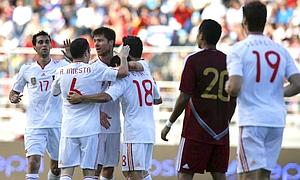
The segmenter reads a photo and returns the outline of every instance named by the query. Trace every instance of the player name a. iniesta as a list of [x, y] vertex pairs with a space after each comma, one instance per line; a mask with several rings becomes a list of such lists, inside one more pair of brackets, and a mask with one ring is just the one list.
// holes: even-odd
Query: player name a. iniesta
[[72, 68], [62, 69], [60, 70], [60, 74], [86, 74], [91, 73], [91, 67], [80, 67], [76, 68]]

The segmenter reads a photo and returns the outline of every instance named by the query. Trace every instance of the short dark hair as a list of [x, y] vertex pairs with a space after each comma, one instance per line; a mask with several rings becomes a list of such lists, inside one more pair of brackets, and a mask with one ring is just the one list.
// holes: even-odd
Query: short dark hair
[[216, 45], [219, 40], [220, 37], [222, 32], [222, 28], [220, 24], [217, 22], [211, 19], [207, 19], [203, 20], [199, 27], [198, 32], [203, 34], [203, 37], [207, 44], [209, 44]]
[[115, 46], [116, 36], [116, 34], [114, 30], [110, 28], [106, 27], [101, 27], [96, 29], [92, 32], [92, 36], [94, 39], [94, 36], [99, 35], [103, 35], [108, 41], [112, 40], [114, 41], [113, 46]]
[[36, 44], [37, 38], [39, 36], [48, 36], [51, 42], [51, 37], [50, 36], [47, 32], [43, 31], [41, 31], [33, 35], [32, 42], [32, 43], [35, 47]]
[[78, 38], [74, 40], [73, 40], [70, 45], [70, 51], [73, 58], [79, 58], [83, 57], [85, 52], [90, 48], [89, 45], [88, 41], [84, 38]]
[[124, 47], [125, 45], [129, 45], [130, 49], [129, 54], [130, 55], [133, 57], [137, 58], [141, 58], [143, 50], [143, 44], [140, 38], [136, 36], [125, 36], [125, 38], [124, 36], [122, 40], [123, 42]]
[[265, 26], [267, 14], [267, 10], [265, 5], [259, 1], [254, 1], [248, 3], [243, 6], [243, 17], [245, 18], [248, 28], [249, 31], [252, 32], [263, 32]]

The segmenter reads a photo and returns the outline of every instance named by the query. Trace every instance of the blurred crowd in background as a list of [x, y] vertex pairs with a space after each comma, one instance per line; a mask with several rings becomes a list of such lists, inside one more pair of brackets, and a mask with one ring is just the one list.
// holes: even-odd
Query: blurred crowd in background
[[[1, 115], [0, 120], [1, 126], [0, 136], [10, 139], [16, 139], [16, 134], [23, 134], [25, 121], [18, 121], [25, 118], [24, 113], [26, 109], [21, 103], [19, 108], [8, 108], [13, 105], [8, 102], [8, 94], [11, 88], [12, 78], [15, 76], [22, 64], [34, 61], [35, 56], [34, 52], [16, 52], [18, 47], [28, 47], [32, 51], [32, 35], [41, 30], [48, 32], [53, 39], [52, 46], [58, 48], [62, 47], [65, 39], [73, 39], [81, 36], [89, 40], [91, 47], [95, 47], [90, 36], [92, 30], [101, 26], [108, 26], [115, 30], [117, 38], [116, 44], [120, 46], [123, 36], [130, 35], [138, 35], [144, 43], [145, 49], [159, 49], [155, 51], [147, 51], [142, 55], [149, 62], [152, 74], [157, 81], [179, 81], [181, 75], [184, 59], [187, 54], [197, 50], [196, 37], [199, 25], [203, 19], [214, 19], [222, 25], [223, 33], [217, 47], [226, 53], [232, 44], [246, 37], [241, 24], [242, 20], [242, 7], [246, 0], [0, 0], [0, 109]], [[300, 53], [300, 0], [262, 0], [268, 7], [268, 16], [265, 34], [277, 42], [284, 45], [299, 65]], [[170, 94], [164, 95], [164, 102], [172, 108], [174, 104], [178, 85], [170, 87], [168, 85], [160, 90]], [[300, 98], [296, 97], [286, 102], [288, 112], [294, 114], [300, 114]], [[62, 53], [58, 51], [61, 55], [56, 58], [63, 58]], [[175, 82], [163, 82], [171, 85]], [[26, 105], [26, 98], [22, 102]], [[18, 131], [12, 133], [12, 129]], [[298, 116], [294, 117], [299, 120]]]
[[[121, 44], [122, 37], [128, 35], [138, 35], [143, 41], [145, 46], [163, 47], [176, 46], [195, 46], [198, 27], [202, 19], [213, 19], [217, 21], [222, 25], [223, 33], [219, 44], [219, 48], [226, 52], [231, 45], [245, 37], [241, 24], [242, 20], [242, 6], [245, 0], [1, 0], [0, 7], [0, 47], [6, 48], [27, 47], [32, 47], [31, 41], [32, 35], [40, 30], [44, 30], [51, 34], [53, 41], [53, 47], [61, 47], [65, 39], [69, 38], [73, 39], [80, 36], [88, 38], [93, 48], [93, 45], [90, 35], [93, 29], [102, 26], [107, 26], [113, 28], [116, 32], [117, 37], [116, 44]], [[300, 46], [299, 34], [300, 30], [300, 0], [262, 0], [267, 4], [268, 14], [267, 25], [264, 32], [272, 39], [288, 48], [295, 60], [299, 62]], [[185, 54], [181, 55], [175, 55], [172, 53], [165, 53], [163, 54], [147, 56], [152, 62], [154, 76], [159, 80], [178, 80], [181, 74], [174, 76], [173, 68], [178, 69], [176, 60], [181, 60]], [[6, 77], [10, 75], [7, 71], [7, 62], [4, 60], [5, 56], [0, 56], [0, 77]], [[31, 58], [27, 54], [21, 57], [15, 56], [13, 65], [16, 72], [21, 64]], [[160, 70], [165, 65], [165, 69]]]

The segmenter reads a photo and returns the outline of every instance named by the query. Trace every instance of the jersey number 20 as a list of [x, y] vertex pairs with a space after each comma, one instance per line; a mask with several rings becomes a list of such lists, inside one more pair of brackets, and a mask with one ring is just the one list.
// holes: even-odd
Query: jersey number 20
[[[219, 73], [219, 72], [216, 68], [208, 67], [203, 71], [203, 75], [207, 76], [208, 74], [212, 73], [214, 76], [212, 80], [201, 95], [202, 98], [212, 99], [217, 100], [215, 99], [220, 99], [221, 101], [228, 102], [229, 100], [228, 95], [227, 97], [223, 95], [224, 83], [225, 76], [229, 75], [227, 74], [229, 73], [225, 70], [224, 70]], [[218, 93], [216, 94], [211, 93], [211, 89], [212, 90], [214, 86], [215, 86], [218, 85]], [[216, 83], [219, 82], [218, 84]]]

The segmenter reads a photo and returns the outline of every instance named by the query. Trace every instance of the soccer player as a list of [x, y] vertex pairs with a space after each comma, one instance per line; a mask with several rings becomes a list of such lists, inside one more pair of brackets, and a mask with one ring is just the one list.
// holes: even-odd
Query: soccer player
[[[134, 71], [130, 71], [128, 76], [125, 78], [117, 81], [112, 85], [103, 93], [92, 95], [82, 95], [71, 93], [68, 98], [70, 103], [87, 102], [105, 102], [114, 101], [120, 98], [124, 114], [124, 138], [122, 146], [122, 170], [125, 177], [135, 179], [152, 179], [148, 172], [151, 166], [153, 146], [155, 139], [155, 125], [153, 117], [153, 104], [158, 104], [162, 102], [158, 92], [156, 84], [150, 74], [150, 72], [145, 70], [140, 72]], [[137, 37], [130, 36], [124, 38], [123, 41], [124, 45], [129, 45], [130, 49], [129, 56], [131, 61], [140, 61], [143, 48], [141, 40]]]
[[[109, 180], [113, 178], [114, 167], [117, 167], [119, 162], [120, 146], [120, 135], [121, 131], [120, 118], [120, 104], [118, 98], [117, 100], [106, 103], [102, 105], [101, 120], [101, 128], [99, 141], [98, 164], [98, 168], [96, 172], [95, 177], [96, 178], [100, 176], [100, 180]], [[97, 53], [98, 59], [96, 60], [108, 68], [110, 68], [109, 65], [114, 67], [118, 65], [118, 59], [114, 55], [113, 49], [115, 45], [115, 41], [116, 37], [114, 30], [107, 27], [101, 27], [94, 30], [92, 34], [93, 39]], [[131, 61], [129, 64], [129, 69], [131, 70], [142, 71], [144, 66], [138, 63]], [[115, 82], [107, 81], [102, 83], [102, 88], [106, 89]], [[109, 118], [109, 121], [106, 119]]]
[[29, 97], [29, 102], [27, 112], [27, 123], [25, 131], [25, 144], [26, 156], [28, 160], [28, 166], [26, 176], [26, 180], [35, 180], [39, 179], [39, 172], [41, 156], [44, 156], [46, 148], [51, 160], [50, 165], [51, 170], [48, 173], [48, 180], [55, 180], [59, 179], [60, 171], [58, 167], [58, 157], [61, 121], [62, 116], [61, 109], [61, 98], [52, 96], [50, 91], [51, 85], [54, 80], [56, 69], [69, 63], [64, 60], [52, 60], [50, 56], [51, 42], [50, 35], [43, 31], [41, 31], [34, 35], [32, 41], [33, 47], [37, 54], [38, 59], [35, 63], [22, 65], [17, 77], [16, 81], [10, 93], [9, 97], [10, 103], [19, 103], [25, 86], [27, 86]]
[[62, 134], [61, 136], [59, 156], [59, 166], [62, 170], [61, 180], [71, 180], [74, 172], [74, 167], [79, 165], [83, 169], [84, 179], [86, 180], [90, 180], [94, 179], [95, 171], [97, 165], [98, 151], [98, 145], [100, 129], [100, 125], [99, 121], [100, 117], [99, 110], [99, 104], [93, 103], [85, 103], [72, 105], [65, 99], [71, 90], [81, 94], [91, 94], [101, 92], [101, 85], [103, 81], [114, 81], [119, 77], [125, 77], [128, 72], [127, 58], [129, 51], [129, 46], [124, 46], [119, 54], [121, 61], [119, 70], [107, 68], [98, 61], [88, 65], [90, 58], [90, 48], [87, 40], [83, 38], [73, 40], [70, 46], [70, 51], [74, 62], [57, 70], [56, 79], [52, 87], [52, 91], [53, 95], [57, 95], [61, 93], [64, 100], [63, 105]]
[[[266, 6], [262, 3], [258, 1], [246, 3], [243, 7], [243, 26], [247, 34], [247, 38], [235, 44], [230, 51], [227, 57], [227, 66], [229, 75], [229, 79], [226, 85], [226, 89], [231, 96], [237, 96], [239, 111], [239, 141], [237, 153], [238, 163], [237, 171], [239, 175], [239, 179], [263, 180], [270, 179], [270, 173], [275, 166], [280, 152], [285, 122], [286, 111], [284, 99], [284, 96], [291, 96], [299, 93], [300, 88], [300, 75], [294, 61], [287, 51], [287, 50], [267, 37], [263, 33], [266, 21], [267, 13]], [[284, 80], [287, 79], [290, 83], [284, 91]]]
[[226, 67], [226, 55], [215, 48], [221, 34], [221, 26], [214, 20], [207, 19], [202, 22], [199, 28], [197, 37], [198, 47], [204, 49], [191, 55], [186, 58], [186, 60], [179, 89], [181, 91], [176, 103], [173, 111], [166, 125], [161, 132], [161, 138], [166, 141], [166, 137], [170, 130], [172, 125], [185, 109], [185, 113], [181, 140], [179, 146], [177, 158], [177, 164], [178, 178], [181, 180], [189, 180], [193, 179], [194, 173], [204, 173], [204, 171], [210, 172], [214, 180], [226, 180], [225, 173], [227, 170], [229, 158], [229, 123], [234, 112], [235, 106], [235, 99], [229, 97], [225, 90], [225, 83], [228, 78]]

